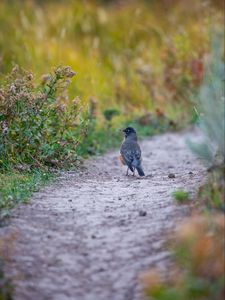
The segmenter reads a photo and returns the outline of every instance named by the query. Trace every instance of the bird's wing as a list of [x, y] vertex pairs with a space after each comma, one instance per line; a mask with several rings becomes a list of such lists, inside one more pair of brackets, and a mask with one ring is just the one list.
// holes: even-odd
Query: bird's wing
[[130, 169], [133, 173], [132, 161], [133, 163], [134, 156], [132, 152], [132, 147], [129, 142], [126, 141], [125, 140], [121, 146], [120, 152], [123, 159], [125, 163]]
[[141, 158], [141, 153], [140, 146], [136, 143], [138, 142], [132, 141], [126, 141], [122, 144], [120, 152], [122, 156], [126, 163], [129, 167], [132, 166], [133, 161], [139, 161]]
[[133, 149], [133, 159], [132, 166], [136, 168], [140, 166], [141, 164], [141, 151], [140, 147], [136, 142], [136, 144]]
[[133, 154], [135, 158], [135, 159], [140, 160], [141, 158], [141, 150], [139, 145], [138, 144], [137, 142], [133, 150]]

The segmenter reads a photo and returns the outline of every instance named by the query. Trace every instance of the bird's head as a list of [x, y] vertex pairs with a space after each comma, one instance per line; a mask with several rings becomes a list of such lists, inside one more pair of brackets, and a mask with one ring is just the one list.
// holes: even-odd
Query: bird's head
[[128, 138], [129, 137], [137, 139], [137, 135], [135, 129], [132, 127], [128, 127], [122, 130], [124, 134], [125, 138]]

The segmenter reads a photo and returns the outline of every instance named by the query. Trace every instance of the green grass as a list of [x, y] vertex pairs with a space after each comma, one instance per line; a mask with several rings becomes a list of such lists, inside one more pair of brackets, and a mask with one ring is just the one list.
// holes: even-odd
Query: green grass
[[178, 191], [174, 191], [172, 194], [173, 197], [177, 202], [182, 203], [188, 200], [189, 200], [189, 193], [185, 191], [181, 190], [176, 190]]
[[55, 177], [52, 173], [36, 169], [31, 172], [19, 172], [14, 170], [6, 172], [0, 174], [0, 221], [9, 215], [9, 210], [19, 203], [26, 203], [29, 199], [33, 192], [37, 191], [42, 185], [47, 183]]

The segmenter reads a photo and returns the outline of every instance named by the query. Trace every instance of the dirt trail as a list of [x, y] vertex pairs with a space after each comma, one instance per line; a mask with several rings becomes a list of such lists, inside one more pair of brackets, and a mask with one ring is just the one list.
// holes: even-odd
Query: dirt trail
[[[199, 164], [187, 149], [185, 142], [186, 137], [196, 138], [196, 132], [174, 134], [167, 134], [149, 139], [141, 142], [144, 169], [147, 176], [142, 179], [130, 176], [125, 176], [126, 169], [121, 166], [118, 160], [118, 152], [112, 152], [98, 158], [87, 161], [87, 170], [80, 173], [65, 174], [55, 183], [35, 194], [29, 205], [23, 205], [15, 209], [9, 226], [1, 230], [1, 235], [16, 231], [17, 235], [14, 258], [8, 270], [9, 274], [15, 276], [16, 291], [14, 300], [139, 300], [143, 299], [138, 281], [138, 274], [152, 266], [156, 265], [162, 268], [169, 263], [169, 253], [163, 245], [165, 238], [165, 233], [176, 225], [188, 212], [188, 207], [175, 205], [174, 201], [171, 197], [171, 193], [178, 188], [184, 189], [193, 192], [203, 179], [205, 174], [204, 168]], [[174, 173], [176, 178], [168, 178], [168, 173]], [[139, 211], [144, 211], [148, 214], [143, 217], [144, 213]]]

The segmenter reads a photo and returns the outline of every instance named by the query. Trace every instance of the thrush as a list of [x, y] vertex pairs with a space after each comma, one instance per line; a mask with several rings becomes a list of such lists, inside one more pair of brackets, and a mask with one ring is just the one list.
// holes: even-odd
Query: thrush
[[141, 163], [142, 162], [141, 155], [141, 150], [139, 145], [137, 141], [137, 135], [135, 130], [131, 127], [127, 127], [127, 128], [123, 130], [124, 136], [124, 140], [121, 146], [120, 151], [121, 156], [120, 157], [122, 163], [127, 166], [127, 172], [126, 174], [127, 176], [130, 169], [133, 173], [133, 176], [135, 173], [135, 168], [140, 176], [145, 176]]

